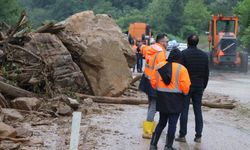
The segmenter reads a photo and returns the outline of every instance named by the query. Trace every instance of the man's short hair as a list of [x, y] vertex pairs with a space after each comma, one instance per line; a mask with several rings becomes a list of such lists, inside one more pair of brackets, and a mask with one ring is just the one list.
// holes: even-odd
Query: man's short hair
[[162, 33], [158, 33], [156, 37], [156, 43], [157, 43], [162, 39], [168, 36], [166, 35], [168, 34]]
[[198, 35], [194, 34], [190, 35], [187, 39], [188, 45], [191, 46], [197, 46], [199, 42], [199, 38]]

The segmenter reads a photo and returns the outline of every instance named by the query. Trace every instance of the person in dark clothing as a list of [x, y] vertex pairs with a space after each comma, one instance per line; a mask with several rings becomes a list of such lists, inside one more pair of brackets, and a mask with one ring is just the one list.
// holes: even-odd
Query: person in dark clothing
[[157, 144], [162, 132], [168, 122], [168, 128], [166, 138], [166, 142], [164, 150], [177, 150], [172, 147], [174, 142], [176, 127], [177, 122], [180, 114], [183, 108], [184, 99], [184, 95], [186, 95], [189, 93], [190, 85], [190, 80], [187, 69], [182, 65], [178, 63], [181, 57], [181, 52], [177, 49], [173, 49], [170, 53], [168, 61], [162, 62], [157, 65], [157, 74], [153, 76], [151, 81], [153, 87], [157, 93], [156, 110], [159, 111], [160, 115], [159, 123], [158, 123], [153, 135], [150, 145], [150, 150], [157, 150]]
[[[143, 57], [141, 53], [139, 52], [141, 51], [137, 51], [136, 54], [136, 56], [137, 60], [136, 58], [137, 62], [137, 66], [136, 64], [137, 68], [137, 72], [139, 73], [142, 73], [143, 59]], [[138, 43], [135, 45], [137, 46], [140, 44]]]
[[189, 109], [190, 99], [192, 99], [195, 118], [195, 128], [196, 134], [194, 140], [196, 142], [200, 143], [201, 141], [202, 132], [203, 128], [203, 120], [201, 107], [202, 101], [203, 92], [207, 86], [208, 81], [209, 77], [209, 66], [208, 57], [206, 53], [196, 47], [199, 41], [199, 39], [197, 35], [190, 35], [187, 39], [188, 44], [188, 48], [182, 52], [183, 65], [186, 67], [189, 73], [191, 82], [191, 85], [189, 93], [185, 98], [186, 99], [185, 101], [183, 110], [180, 117], [180, 124], [179, 137], [174, 140], [181, 142], [186, 142], [185, 135], [186, 137], [187, 131], [188, 113]]

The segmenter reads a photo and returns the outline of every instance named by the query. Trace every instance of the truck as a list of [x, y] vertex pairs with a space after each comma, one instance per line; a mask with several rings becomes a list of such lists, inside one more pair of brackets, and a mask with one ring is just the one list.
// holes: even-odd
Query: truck
[[150, 44], [150, 40], [152, 36], [151, 28], [147, 23], [139, 22], [134, 22], [136, 23], [131, 23], [129, 26], [128, 35], [129, 39], [130, 40], [128, 41], [133, 40], [137, 43], [138, 42], [143, 42], [143, 43], [148, 45]]
[[209, 53], [210, 63], [211, 67], [223, 66], [222, 67], [228, 66], [229, 68], [233, 67], [238, 69], [241, 72], [247, 72], [248, 70], [248, 53], [244, 51], [238, 51], [239, 47], [237, 44], [238, 25], [239, 19], [237, 16], [230, 16], [216, 15], [218, 16], [213, 15], [209, 25], [209, 33], [208, 37], [209, 47], [210, 52]]

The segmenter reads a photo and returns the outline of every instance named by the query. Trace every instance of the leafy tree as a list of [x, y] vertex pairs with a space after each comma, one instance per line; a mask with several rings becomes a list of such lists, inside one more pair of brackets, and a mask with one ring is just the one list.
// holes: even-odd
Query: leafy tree
[[204, 5], [203, 0], [189, 0], [187, 4], [185, 5], [183, 18], [184, 22], [184, 26], [182, 28], [182, 36], [185, 37], [189, 34], [193, 32], [196, 33], [201, 33], [207, 30], [209, 22], [210, 16], [210, 12], [208, 11], [206, 6]]
[[126, 15], [118, 18], [117, 20], [117, 24], [124, 30], [122, 31], [127, 31], [130, 23], [137, 22], [147, 22], [145, 16], [144, 14], [143, 16], [143, 13], [137, 9], [132, 9], [131, 11], [131, 8], [129, 13], [126, 13]]
[[236, 8], [235, 9], [235, 13], [238, 14], [239, 18], [240, 26], [240, 34], [239, 32], [240, 41], [246, 48], [247, 46], [249, 53], [250, 51], [250, 1], [248, 0], [242, 0], [242, 1], [238, 3]]
[[216, 15], [218, 14], [222, 14], [226, 16], [234, 15], [233, 14], [233, 7], [236, 5], [237, 1], [238, 0], [205, 0], [205, 4], [207, 5], [208, 9], [208, 10], [212, 12], [212, 14]]
[[171, 12], [170, 8], [171, 2], [170, 0], [153, 0], [149, 5], [147, 9], [146, 15], [147, 13], [147, 19], [148, 19], [151, 26], [152, 26], [155, 31], [160, 32], [166, 32], [168, 30], [167, 23], [166, 21], [168, 16]]
[[129, 6], [137, 9], [144, 9], [146, 5], [147, 7], [148, 3], [149, 3], [153, 0], [109, 0], [113, 5], [113, 6], [117, 8], [122, 9], [125, 7]]
[[20, 9], [16, 1], [17, 0], [1, 0], [0, 3], [0, 22], [4, 21], [9, 24], [11, 24], [15, 23], [19, 15], [20, 11]]

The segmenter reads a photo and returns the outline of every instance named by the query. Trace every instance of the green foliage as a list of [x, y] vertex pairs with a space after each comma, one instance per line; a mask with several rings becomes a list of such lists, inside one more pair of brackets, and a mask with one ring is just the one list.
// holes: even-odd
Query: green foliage
[[250, 53], [250, 1], [248, 0], [242, 0], [242, 1], [238, 3], [235, 9], [235, 13], [239, 16], [240, 28], [239, 36], [241, 44], [243, 44], [243, 46], [247, 48]]
[[17, 78], [18, 76], [21, 72], [19, 68], [13, 63], [5, 63], [1, 66], [1, 70], [3, 74], [3, 76], [5, 79], [9, 79], [8, 80], [7, 82], [12, 85], [16, 85], [17, 83]]
[[208, 11], [206, 6], [204, 5], [203, 0], [189, 0], [187, 4], [185, 5], [183, 18], [184, 22], [184, 25], [181, 31], [182, 31], [182, 36], [186, 38], [187, 34], [194, 33], [201, 33], [207, 30], [208, 28], [209, 21], [210, 17], [210, 12]]
[[236, 5], [237, 1], [238, 0], [205, 0], [204, 2], [208, 7], [208, 8], [211, 12], [211, 13], [215, 15], [222, 14], [225, 16], [229, 16], [233, 15], [233, 7]]
[[167, 31], [167, 24], [166, 20], [168, 16], [171, 12], [169, 8], [171, 1], [169, 0], [153, 0], [152, 3], [150, 3], [147, 9], [146, 15], [147, 13], [147, 18], [149, 21], [149, 22], [155, 31], [160, 32]]
[[[147, 22], [152, 28], [154, 33], [161, 32], [166, 32], [166, 33], [181, 37], [185, 37], [192, 32], [200, 34], [208, 30], [208, 22], [211, 18], [210, 14], [218, 14], [231, 15], [234, 6], [236, 6], [237, 1], [241, 3], [249, 3], [249, 0], [177, 0], [106, 0], [37, 0], [21, 0], [23, 1], [18, 1], [21, 6], [27, 10], [32, 22], [33, 26], [36, 27], [40, 26], [42, 22], [51, 20], [60, 21], [77, 12], [88, 10], [92, 10], [96, 13], [105, 13], [111, 15], [122, 29], [124, 31], [128, 30], [129, 24], [135, 22]], [[243, 18], [249, 18], [249, 9], [241, 9], [245, 4], [237, 5], [238, 12], [242, 12]], [[248, 24], [244, 19], [243, 24]], [[243, 29], [249, 27], [245, 25]], [[15, 0], [7, 0], [11, 2]]]
[[132, 9], [131, 11], [124, 16], [120, 17], [117, 19], [117, 23], [123, 30], [124, 31], [128, 30], [129, 24], [135, 22], [146, 22], [146, 19], [144, 15], [140, 11], [136, 9]]
[[15, 23], [18, 18], [20, 12], [20, 8], [17, 3], [16, 0], [1, 0], [0, 3], [0, 22], [4, 21], [9, 24], [11, 24], [11, 25]]
[[245, 29], [244, 31], [245, 31], [241, 38], [241, 40], [242, 44], [246, 47], [249, 52], [250, 52], [250, 26], [249, 24], [248, 28]]

